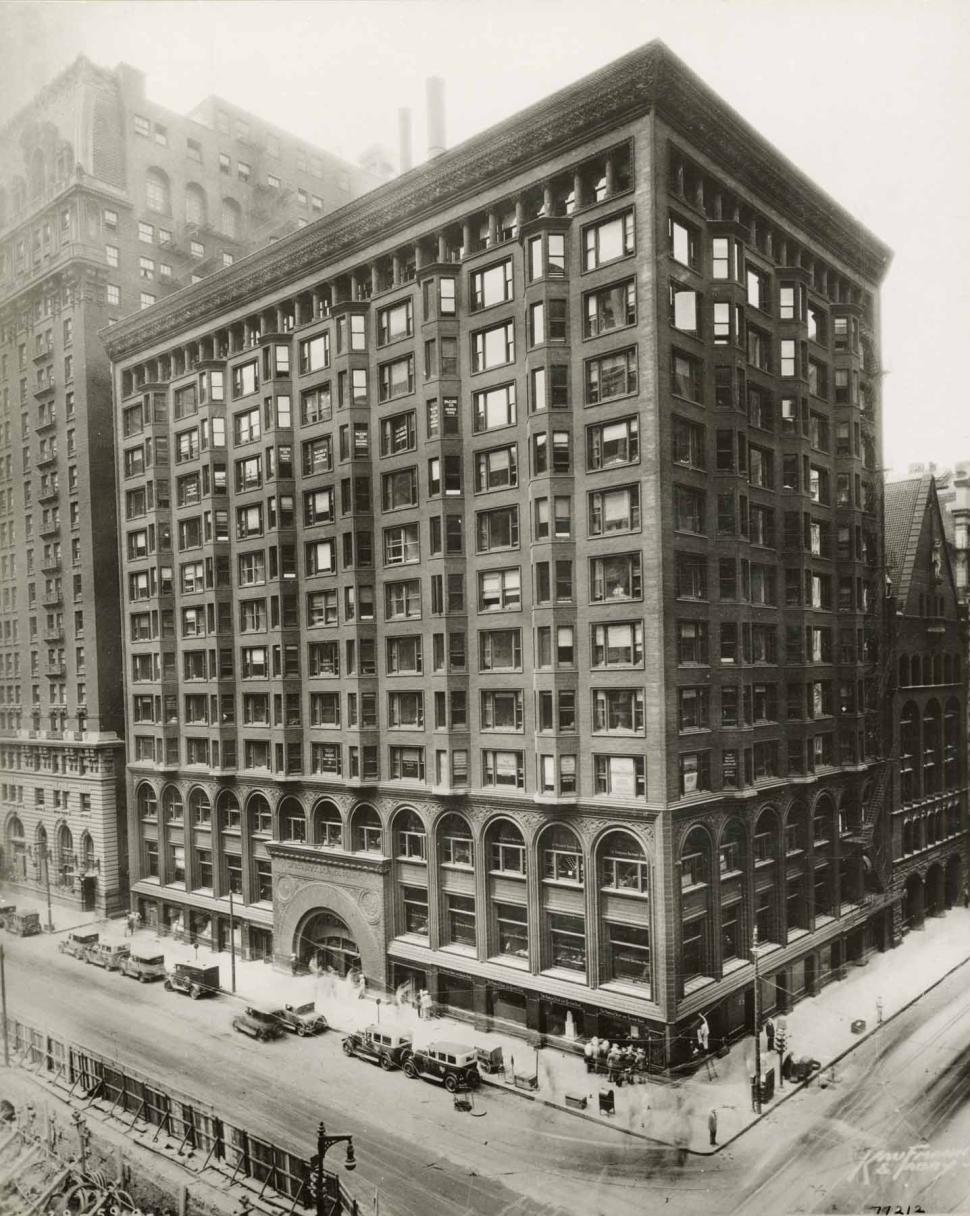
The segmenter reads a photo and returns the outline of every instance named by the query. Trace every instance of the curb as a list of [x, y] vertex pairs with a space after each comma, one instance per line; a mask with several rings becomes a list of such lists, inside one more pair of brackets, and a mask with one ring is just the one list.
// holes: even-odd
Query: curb
[[596, 1116], [495, 1081], [483, 1075], [482, 1082], [498, 1090], [551, 1108], [564, 1113], [660, 1147], [701, 1157], [712, 1157], [733, 1144], [754, 1127], [769, 1117], [785, 1102], [808, 1087], [828, 1069], [833, 1067], [922, 999], [961, 968], [970, 963], [970, 954], [950, 968], [902, 1006], [834, 1057], [823, 1064], [814, 1076], [792, 1086], [774, 1100], [770, 1108], [753, 1118], [727, 1140], [709, 1149], [697, 1149], [671, 1143], [607, 1121]]
[[[672, 1143], [620, 1125], [586, 1112], [494, 1080], [486, 1074], [481, 1074], [482, 1085], [502, 1093], [510, 1094], [592, 1123], [599, 1127], [638, 1139], [647, 1144], [694, 1156], [711, 1157], [732, 1145], [755, 1126], [770, 1116], [784, 1103], [819, 1079], [826, 1070], [832, 1068], [864, 1043], [868, 1042], [882, 1028], [904, 1013], [963, 967], [970, 963], [969, 954], [939, 976], [930, 984], [835, 1056], [822, 1064], [818, 1072], [804, 1081], [796, 1083], [775, 1097], [769, 1109], [754, 1117], [728, 1139], [710, 1148], [693, 1148]], [[223, 990], [222, 995], [248, 1001], [254, 999], [242, 993], [233, 993]], [[350, 1031], [330, 1022], [329, 1029], [343, 1036]], [[70, 929], [59, 929], [43, 936], [54, 936]], [[87, 927], [91, 922], [85, 922], [75, 928]]]
[[970, 962], [970, 955], [950, 968], [914, 997], [863, 1035], [834, 1057], [822, 1065], [815, 1075], [785, 1091], [770, 1108], [754, 1118], [744, 1127], [723, 1143], [710, 1150], [687, 1150], [702, 1156], [712, 1156], [735, 1142], [748, 1131], [763, 1120], [771, 1116], [778, 1107], [802, 1090], [808, 1088], [814, 1080], [819, 1079], [825, 1070], [833, 1067], [878, 1033], [880, 1029], [890, 1023], [908, 1010], [956, 972]]

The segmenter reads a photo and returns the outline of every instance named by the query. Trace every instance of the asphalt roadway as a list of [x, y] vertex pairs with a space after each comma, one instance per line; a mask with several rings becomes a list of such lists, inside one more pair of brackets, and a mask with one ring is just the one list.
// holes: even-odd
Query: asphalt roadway
[[[488, 1089], [475, 1096], [477, 1117], [456, 1112], [446, 1091], [341, 1055], [338, 1033], [259, 1044], [240, 1036], [229, 1024], [239, 1004], [228, 996], [197, 1002], [61, 956], [51, 938], [16, 939], [6, 935], [8, 1007], [11, 1015], [131, 1065], [209, 1103], [237, 1124], [308, 1156], [314, 1149], [317, 1122], [354, 1135], [359, 1168], [345, 1179], [367, 1212], [377, 1191], [382, 1216], [573, 1216], [637, 1216], [662, 1210], [684, 1214], [745, 1212], [775, 1216], [790, 1212], [872, 1213], [883, 1204], [937, 1213], [970, 1211], [970, 965], [965, 966], [860, 1046], [836, 1068], [834, 1083], [806, 1088], [775, 1107], [766, 1119], [713, 1156], [685, 1155], [509, 1093]], [[341, 1148], [327, 1162], [340, 1169]]]

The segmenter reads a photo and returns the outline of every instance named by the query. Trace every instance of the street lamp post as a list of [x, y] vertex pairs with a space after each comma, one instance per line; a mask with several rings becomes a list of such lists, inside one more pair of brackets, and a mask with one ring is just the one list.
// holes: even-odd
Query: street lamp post
[[755, 1074], [753, 1098], [754, 1113], [761, 1114], [761, 1063], [760, 1040], [760, 1008], [758, 939], [757, 926], [755, 925], [753, 931], [752, 946], [751, 950], [754, 969], [754, 999], [753, 1004], [754, 1026]]
[[317, 1141], [317, 1153], [311, 1164], [315, 1177], [315, 1190], [316, 1216], [328, 1216], [324, 1183], [325, 1179], [324, 1162], [327, 1152], [338, 1143], [347, 1143], [345, 1167], [349, 1172], [357, 1168], [353, 1145], [353, 1137], [349, 1135], [331, 1135], [326, 1132], [325, 1124], [321, 1121], [318, 1126]]
[[51, 915], [51, 858], [50, 851], [47, 847], [46, 839], [41, 847], [40, 860], [44, 862], [44, 884], [47, 890], [47, 933], [53, 933], [53, 918]]
[[236, 971], [235, 948], [235, 928], [234, 911], [233, 892], [230, 884], [229, 895], [229, 928], [230, 950], [231, 980], [231, 990], [234, 995], [236, 992]]

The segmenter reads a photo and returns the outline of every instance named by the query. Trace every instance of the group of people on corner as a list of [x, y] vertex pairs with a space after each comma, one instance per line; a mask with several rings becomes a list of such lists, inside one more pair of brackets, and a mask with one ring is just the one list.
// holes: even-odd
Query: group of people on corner
[[632, 1083], [639, 1077], [643, 1077], [647, 1070], [647, 1056], [643, 1047], [633, 1048], [630, 1044], [622, 1045], [594, 1036], [588, 1040], [584, 1046], [584, 1056], [588, 1073], [597, 1073], [606, 1072], [610, 1083], [620, 1086]]

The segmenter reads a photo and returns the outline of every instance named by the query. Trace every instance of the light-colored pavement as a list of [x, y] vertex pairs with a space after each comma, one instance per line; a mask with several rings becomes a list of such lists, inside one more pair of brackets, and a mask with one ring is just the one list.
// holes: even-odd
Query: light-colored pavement
[[[241, 1123], [308, 1154], [318, 1119], [357, 1135], [361, 1167], [350, 1182], [364, 1198], [380, 1191], [382, 1213], [598, 1213], [622, 1216], [662, 1207], [681, 1213], [709, 1212], [862, 1211], [923, 1187], [936, 1212], [970, 1208], [969, 1170], [954, 1165], [934, 1176], [935, 1159], [918, 1175], [907, 1167], [894, 1181], [871, 1164], [867, 1175], [851, 1176], [857, 1155], [887, 1149], [902, 1153], [924, 1134], [933, 1148], [959, 1147], [967, 1127], [967, 1055], [970, 1051], [970, 966], [962, 967], [915, 1005], [887, 1023], [839, 1064], [835, 1086], [802, 1090], [716, 1156], [679, 1158], [679, 1153], [513, 1095], [489, 1090], [477, 1099], [483, 1118], [457, 1114], [443, 1090], [342, 1057], [338, 1034], [257, 1046], [233, 1033], [229, 1024], [238, 1004], [227, 996], [199, 1003], [83, 965], [56, 953], [56, 938], [5, 939], [11, 1012], [130, 1062], [220, 1106]], [[907, 943], [796, 1008], [790, 1019], [798, 1050], [824, 1057], [846, 1039], [848, 1019], [875, 1015], [875, 995], [881, 996], [887, 1020], [913, 983], [925, 984], [967, 950], [969, 917], [961, 908], [907, 938]], [[642, 1130], [674, 1141], [693, 1120], [687, 1114], [689, 1102], [706, 1142], [706, 1112], [717, 1100], [721, 1142], [746, 1122], [748, 1109], [732, 1109], [727, 1078], [699, 1077], [677, 1089], [651, 1084], [633, 1090], [649, 1103]], [[371, 1021], [368, 1002], [329, 994], [326, 978], [280, 976], [263, 964], [240, 964], [239, 987], [281, 1000], [313, 996], [335, 1024]], [[481, 1036], [459, 1023], [446, 1033], [475, 1043]], [[446, 1037], [438, 1021], [419, 1027], [419, 1037]], [[177, 944], [164, 942], [161, 947], [170, 956]]]
[[[505, 1062], [514, 1061], [516, 1071], [537, 1073], [539, 1100], [564, 1110], [566, 1095], [587, 1098], [586, 1118], [650, 1140], [709, 1153], [708, 1116], [711, 1108], [717, 1111], [721, 1144], [753, 1123], [749, 1081], [754, 1071], [753, 1037], [736, 1042], [728, 1056], [677, 1080], [677, 1085], [651, 1080], [647, 1084], [613, 1088], [614, 1113], [599, 1114], [599, 1095], [610, 1088], [606, 1078], [588, 1075], [581, 1055], [548, 1047], [536, 1052], [522, 1040], [506, 1034], [478, 1032], [462, 1021], [444, 1018], [422, 1023], [413, 1008], [362, 998], [352, 984], [326, 976], [294, 976], [281, 973], [265, 963], [236, 960], [237, 993], [266, 1009], [313, 1000], [334, 1027], [343, 1032], [380, 1020], [412, 1032], [417, 1046], [437, 1038], [488, 1048], [502, 1047]], [[848, 966], [844, 980], [829, 984], [817, 997], [801, 1001], [786, 1018], [789, 1048], [796, 1058], [804, 1055], [826, 1064], [858, 1044], [860, 1036], [852, 1031], [852, 1023], [861, 1018], [870, 1034], [880, 1018], [889, 1019], [970, 955], [970, 912], [958, 907], [943, 917], [928, 920], [923, 929], [910, 933], [898, 949], [871, 957], [864, 967]], [[218, 954], [142, 930], [127, 939], [123, 919], [98, 924], [104, 938], [164, 952], [168, 962], [218, 963], [224, 988], [230, 987], [230, 956]], [[762, 1067], [776, 1069], [776, 1101], [784, 1094], [776, 1053], [769, 1053], [762, 1033]], [[507, 1076], [489, 1079], [511, 1084], [511, 1070]], [[767, 966], [771, 955], [765, 951], [762, 962]]]

